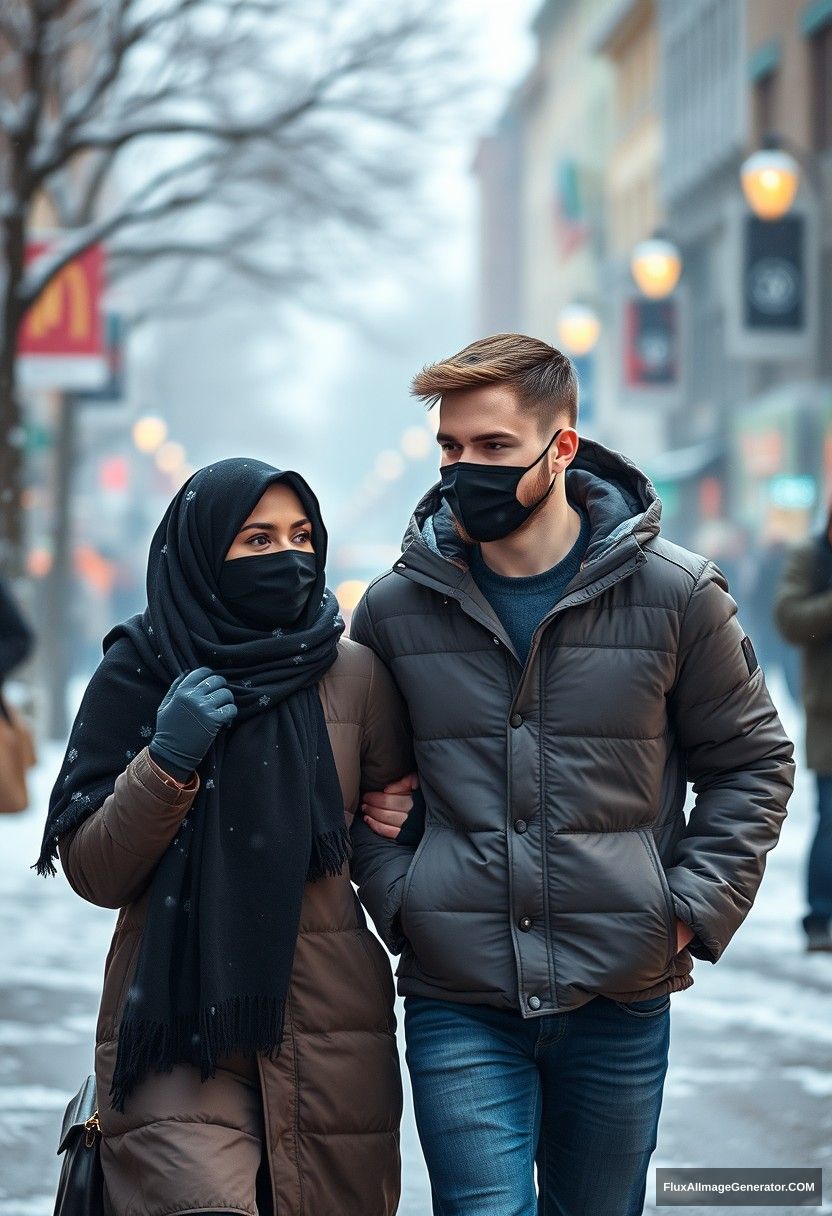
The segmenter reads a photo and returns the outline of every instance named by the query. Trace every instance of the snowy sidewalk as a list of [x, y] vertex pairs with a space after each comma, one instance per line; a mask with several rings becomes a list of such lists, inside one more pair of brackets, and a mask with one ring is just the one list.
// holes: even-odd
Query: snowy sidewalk
[[[814, 788], [810, 774], [801, 771], [780, 844], [771, 856], [758, 903], [718, 967], [697, 962], [693, 988], [673, 998], [672, 1055], [656, 1155], [651, 1166], [646, 1212], [654, 1213], [654, 1166], [832, 1165], [832, 956], [804, 956], [797, 926], [802, 896], [802, 867], [814, 819]], [[58, 1161], [55, 1151], [59, 1120], [67, 1101], [91, 1067], [94, 1024], [103, 966], [116, 915], [83, 904], [61, 878], [44, 882], [28, 869], [38, 852], [45, 804], [61, 755], [55, 750], [45, 757], [34, 784], [34, 810], [0, 823], [0, 1216], [51, 1216]], [[404, 1194], [399, 1216], [430, 1216], [429, 1192], [408, 1096], [403, 1133]], [[801, 723], [775, 679], [771, 687], [791, 736], [801, 739]], [[828, 1172], [824, 1207], [812, 1210], [832, 1213], [832, 1174]], [[807, 1209], [766, 1209], [786, 1214]]]

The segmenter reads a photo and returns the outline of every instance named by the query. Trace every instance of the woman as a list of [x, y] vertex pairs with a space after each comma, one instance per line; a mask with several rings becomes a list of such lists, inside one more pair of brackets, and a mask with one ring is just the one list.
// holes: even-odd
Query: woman
[[363, 789], [379, 789], [413, 767], [406, 713], [386, 670], [370, 651], [342, 637], [344, 624], [324, 576], [327, 537], [316, 498], [302, 477], [252, 460], [227, 460], [196, 472], [172, 502], [150, 546], [147, 611], [113, 630], [79, 712], [50, 806], [39, 870], [52, 873], [58, 851], [70, 884], [85, 899], [120, 911], [107, 964], [97, 1033], [96, 1074], [107, 1198], [113, 1216], [170, 1216], [174, 1213], [244, 1213], [248, 1216], [390, 1216], [398, 1205], [401, 1096], [390, 969], [382, 948], [368, 930], [348, 878], [349, 825]]

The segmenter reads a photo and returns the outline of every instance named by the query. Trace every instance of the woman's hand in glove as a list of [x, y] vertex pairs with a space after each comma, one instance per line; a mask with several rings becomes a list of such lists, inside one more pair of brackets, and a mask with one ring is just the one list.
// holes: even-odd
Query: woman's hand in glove
[[202, 667], [176, 678], [157, 711], [156, 730], [149, 746], [151, 758], [179, 781], [186, 781], [204, 758], [222, 727], [230, 724], [238, 712], [232, 693], [224, 677], [214, 673], [207, 667]]

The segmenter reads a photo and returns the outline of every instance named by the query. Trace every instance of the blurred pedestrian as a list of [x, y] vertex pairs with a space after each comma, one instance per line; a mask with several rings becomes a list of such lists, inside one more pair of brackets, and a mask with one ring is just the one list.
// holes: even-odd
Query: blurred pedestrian
[[97, 1036], [95, 1066], [108, 1211], [114, 1216], [168, 1216], [173, 1212], [343, 1213], [347, 1216], [392, 1216], [398, 1204], [401, 1095], [390, 968], [383, 949], [368, 929], [349, 881], [349, 825], [363, 789], [387, 790], [387, 808], [374, 813], [395, 836], [411, 805], [412, 755], [407, 715], [390, 676], [371, 651], [344, 637], [337, 600], [325, 586], [326, 533], [316, 497], [302, 477], [252, 460], [227, 460], [197, 472], [173, 500], [150, 546], [146, 611], [114, 629], [105, 640], [105, 655], [86, 692], [53, 794], [38, 869], [52, 873], [58, 852], [72, 888], [92, 903], [122, 909], [107, 963]]
[[775, 617], [775, 600], [790, 553], [790, 542], [776, 531], [765, 537], [755, 556], [753, 573], [748, 592], [748, 615], [754, 639], [755, 648], [763, 670], [769, 675], [776, 666], [780, 668], [790, 695], [798, 703], [801, 697], [799, 656], [793, 645], [787, 642], [778, 628]]
[[802, 698], [805, 715], [805, 756], [807, 767], [815, 772], [817, 791], [817, 820], [806, 868], [806, 894], [808, 909], [802, 920], [808, 951], [832, 951], [832, 758], [832, 511], [831, 507], [822, 531], [793, 547], [777, 589], [775, 617], [784, 639], [802, 649]]
[[29, 657], [34, 645], [34, 635], [23, 616], [6, 584], [0, 578], [0, 688], [12, 672]]
[[29, 802], [27, 771], [35, 764], [35, 753], [31, 732], [15, 709], [7, 702], [4, 691], [4, 684], [9, 675], [30, 656], [34, 643], [34, 636], [18, 607], [8, 587], [0, 579], [0, 814], [16, 813], [26, 809]]
[[[400, 954], [399, 979], [417, 1123], [439, 1216], [503, 1216], [548, 1211], [577, 1216], [635, 1216], [642, 1212], [668, 1062], [671, 995], [691, 986], [694, 958], [717, 962], [755, 900], [768, 852], [776, 843], [793, 782], [792, 752], [721, 571], [710, 561], [660, 537], [660, 503], [647, 478], [629, 459], [577, 434], [577, 380], [569, 359], [542, 341], [508, 333], [483, 340], [416, 375], [413, 392], [439, 407], [440, 480], [417, 504], [398, 561], [369, 587], [353, 616], [353, 634], [388, 662], [408, 703], [426, 806], [426, 828], [419, 851], [353, 826], [360, 893], [390, 949]], [[697, 796], [688, 821], [683, 813], [687, 780]]]

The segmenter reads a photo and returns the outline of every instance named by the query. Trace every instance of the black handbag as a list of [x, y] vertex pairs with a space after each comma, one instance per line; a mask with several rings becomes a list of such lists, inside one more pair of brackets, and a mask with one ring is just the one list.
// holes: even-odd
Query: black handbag
[[62, 1126], [58, 1154], [64, 1154], [53, 1216], [104, 1216], [104, 1185], [100, 1154], [101, 1133], [96, 1100], [95, 1077], [90, 1074], [67, 1107]]

